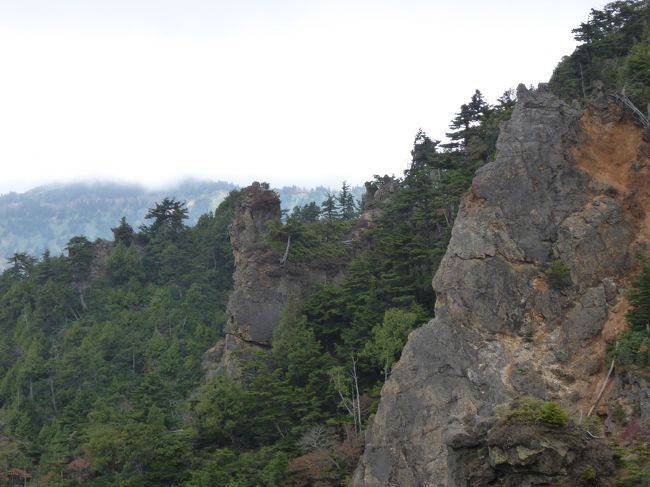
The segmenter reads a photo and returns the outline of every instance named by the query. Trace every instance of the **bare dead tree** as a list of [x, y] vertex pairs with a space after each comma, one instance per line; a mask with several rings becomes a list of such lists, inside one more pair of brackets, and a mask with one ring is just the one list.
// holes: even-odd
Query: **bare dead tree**
[[354, 427], [355, 433], [361, 433], [361, 409], [360, 396], [358, 382], [358, 376], [356, 366], [358, 359], [352, 354], [352, 368], [346, 371], [344, 367], [336, 367], [330, 370], [330, 377], [340, 398], [340, 403], [352, 418]]
[[288, 258], [290, 247], [291, 239], [291, 235], [289, 235], [287, 239], [287, 243], [286, 246], [285, 251], [280, 261], [280, 264], [283, 265], [285, 264]]
[[333, 450], [335, 447], [337, 442], [332, 432], [325, 427], [320, 425], [316, 425], [305, 431], [301, 436], [298, 442], [298, 445], [303, 452], [306, 453], [319, 450]]
[[355, 432], [358, 431], [356, 408], [356, 402], [353, 396], [347, 391], [348, 387], [348, 379], [342, 367], [337, 367], [330, 371], [330, 377], [339, 396], [341, 404], [353, 419]]
[[589, 411], [587, 417], [591, 416], [592, 413], [597, 406], [601, 399], [607, 385], [609, 379], [614, 369], [615, 359], [613, 359], [610, 366], [608, 373], [601, 387], [598, 395], [595, 401]]
[[[626, 108], [633, 112], [636, 116], [638, 120], [645, 129], [650, 129], [650, 120], [649, 116], [645, 114], [639, 109], [638, 109], [625, 93], [625, 87], [621, 92], [621, 93], [613, 95], [616, 100], [622, 105]], [[650, 113], [650, 106], [649, 108], [649, 115]]]
[[48, 380], [49, 378], [49, 385], [51, 396], [51, 402], [55, 415], [58, 415], [58, 410], [55, 395], [53, 380], [52, 375], [49, 375]]
[[81, 287], [79, 287], [78, 292], [79, 290], [80, 303], [81, 307], [84, 312], [86, 312], [88, 311], [88, 307], [84, 297], [83, 291]]
[[357, 423], [359, 428], [358, 432], [361, 433], [361, 412], [360, 397], [358, 383], [358, 377], [357, 373], [356, 368], [357, 359], [353, 355], [351, 356], [352, 362], [352, 376], [354, 383], [354, 388], [353, 401], [356, 396], [356, 405]]

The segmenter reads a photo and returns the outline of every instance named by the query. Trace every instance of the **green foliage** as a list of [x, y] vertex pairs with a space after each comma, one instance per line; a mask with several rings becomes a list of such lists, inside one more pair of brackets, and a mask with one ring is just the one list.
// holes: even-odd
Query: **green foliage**
[[237, 383], [225, 378], [218, 378], [215, 382], [202, 387], [193, 406], [193, 411], [199, 436], [204, 441], [219, 445], [219, 444], [237, 446], [246, 439], [242, 433], [246, 428], [246, 423], [251, 420], [246, 411], [245, 395], [246, 391]]
[[315, 204], [311, 203], [300, 208], [296, 207], [291, 216], [292, 219], [305, 222], [312, 222], [316, 220], [320, 217], [327, 221], [340, 220], [351, 220], [358, 215], [357, 206], [352, 188], [344, 181], [337, 196], [328, 191], [319, 208]]
[[[97, 239], [116, 239], [113, 226], [123, 217], [134, 228], [140, 227], [149, 208], [169, 194], [174, 194], [178, 200], [193, 202], [188, 209], [187, 225], [195, 225], [203, 214], [212, 212], [235, 186], [226, 182], [186, 181], [166, 190], [150, 190], [132, 185], [112, 183], [82, 184], [67, 184], [41, 187], [22, 193], [11, 193], [0, 195], [0, 233], [3, 237], [0, 241], [0, 267], [7, 263], [2, 259], [21, 251], [37, 256], [49, 249], [52, 255], [58, 255], [64, 248], [71, 236], [85, 234], [91, 242]], [[311, 189], [290, 186], [279, 188], [283, 209], [306, 205], [310, 202], [322, 202], [329, 189], [321, 186]], [[362, 187], [353, 187], [352, 191], [357, 199], [361, 196]]]
[[[344, 483], [360, 451], [359, 434], [372, 413], [383, 380], [400, 353], [408, 333], [433, 313], [435, 298], [430, 283], [448, 241], [455, 216], [476, 169], [494, 156], [499, 123], [509, 117], [514, 99], [508, 91], [495, 106], [488, 106], [478, 89], [452, 124], [452, 145], [445, 147], [420, 130], [414, 140], [411, 163], [401, 179], [377, 178], [375, 189], [391, 194], [374, 218], [372, 227], [362, 234], [353, 191], [344, 181], [339, 194], [327, 194], [322, 206], [300, 200], [284, 223], [270, 226], [267, 245], [283, 253], [290, 239], [289, 262], [318, 262], [324, 266], [349, 261], [348, 271], [334, 284], [319, 288], [304, 302], [291, 302], [275, 332], [270, 349], [243, 351], [239, 380], [218, 379], [204, 385], [201, 356], [222, 334], [234, 266], [227, 231], [240, 195], [234, 190], [215, 211], [201, 216], [194, 227], [187, 226], [189, 209], [176, 198], [166, 198], [148, 210], [148, 223], [135, 232], [124, 216], [113, 230], [114, 246], [77, 236], [69, 241], [66, 258], [45, 254], [39, 261], [17, 254], [9, 271], [0, 276], [0, 416], [10, 437], [25, 443], [12, 444], [13, 466], [24, 460], [38, 478], [54, 471], [59, 485], [74, 482], [68, 466], [79, 465], [86, 485], [158, 486], [171, 485], [277, 486], [289, 484], [289, 462], [311, 459], [300, 447], [305, 434], [328, 425], [328, 481]], [[558, 425], [561, 414], [550, 405], [538, 410], [542, 424]]]
[[529, 397], [516, 400], [504, 414], [503, 421], [507, 424], [535, 424], [542, 425], [553, 428], [560, 428], [566, 426], [568, 419], [567, 413], [556, 403], [552, 401], [545, 401]]
[[[129, 232], [117, 232], [116, 243], [105, 261], [105, 274], [91, 273], [97, 253], [108, 244], [93, 244], [84, 237], [70, 238], [67, 257], [53, 257], [47, 252], [40, 261], [18, 255], [14, 268], [0, 276], [0, 348], [3, 358], [0, 368], [0, 417], [7, 430], [0, 445], [0, 459], [7, 457], [0, 474], [10, 468], [23, 466], [42, 478], [48, 471], [67, 472], [70, 462], [83, 470], [69, 476], [83, 476], [90, 485], [176, 485], [190, 477], [187, 471], [192, 455], [193, 430], [189, 427], [187, 398], [203, 376], [200, 359], [207, 346], [217, 340], [225, 323], [224, 302], [231, 284], [232, 258], [226, 234], [237, 193], [226, 199], [222, 207], [192, 228], [178, 227], [172, 232], [163, 229], [150, 235], [148, 243], [135, 234], [128, 238]], [[146, 269], [145, 262], [161, 264]], [[173, 266], [173, 276], [164, 266]], [[86, 301], [79, 302], [82, 290]]]
[[192, 479], [187, 485], [191, 487], [210, 487], [214, 486], [235, 487], [247, 487], [251, 486], [268, 487], [275, 487], [281, 485], [286, 485], [286, 472], [289, 457], [286, 453], [271, 447], [265, 447], [251, 452], [239, 453], [229, 449], [221, 449], [217, 450], [202, 461], [200, 468], [192, 472]]
[[27, 446], [25, 442], [21, 441], [16, 438], [2, 435], [4, 436], [0, 436], [0, 479], [2, 479], [2, 474], [7, 472], [12, 468], [19, 468], [24, 469], [29, 468], [31, 462], [27, 454]]
[[338, 215], [335, 196], [328, 192], [325, 200], [321, 204], [321, 214], [323, 218], [329, 221], [336, 219]]
[[164, 233], [166, 237], [170, 238], [173, 240], [186, 229], [184, 222], [188, 217], [188, 210], [185, 202], [178, 201], [173, 198], [164, 198], [162, 202], [155, 204], [154, 208], [150, 208], [144, 218], [154, 220], [150, 226], [142, 225], [141, 230], [146, 234], [150, 236], [155, 236]]
[[650, 481], [650, 450], [646, 431], [646, 435], [637, 435], [624, 445], [613, 445], [613, 449], [618, 459], [619, 467], [623, 468], [619, 478], [615, 480], [614, 487], [635, 487], [643, 485], [647, 485]]
[[68, 258], [70, 265], [70, 269], [73, 280], [78, 281], [86, 279], [90, 271], [91, 264], [94, 258], [92, 245], [85, 236], [78, 236], [70, 239], [66, 247], [68, 254]]
[[285, 224], [270, 222], [268, 228], [267, 242], [271, 248], [279, 252], [284, 252], [287, 244], [287, 239], [291, 236], [290, 249], [288, 260], [299, 262], [308, 262], [316, 260], [340, 259], [346, 252], [346, 246], [343, 238], [351, 227], [351, 221], [337, 220], [301, 221], [290, 218]]
[[614, 422], [619, 425], [624, 425], [627, 423], [627, 419], [625, 411], [621, 405], [620, 403], [616, 403], [612, 414], [611, 417]]
[[554, 259], [545, 273], [551, 287], [555, 289], [563, 289], [571, 285], [570, 270], [562, 260], [558, 259]]
[[602, 436], [603, 432], [603, 421], [598, 415], [592, 415], [585, 418], [583, 423], [583, 427], [591, 433], [596, 436]]
[[591, 465], [587, 465], [582, 471], [580, 475], [581, 480], [585, 481], [586, 482], [594, 482], [597, 480], [598, 474], [596, 469]]
[[[498, 124], [509, 117], [513, 107], [512, 92], [506, 92], [496, 107], [488, 107], [476, 93], [474, 103], [481, 107], [481, 118], [470, 124], [471, 136], [466, 146], [447, 149], [421, 131], [415, 137], [411, 165], [400, 180], [378, 177], [371, 187], [374, 191], [386, 190], [394, 196], [382, 205], [382, 211], [364, 237], [371, 245], [352, 259], [342, 280], [336, 285], [327, 285], [315, 290], [304, 303], [292, 303], [275, 333], [271, 352], [247, 356], [239, 405], [246, 408], [242, 415], [259, 419], [243, 427], [245, 432], [236, 436], [240, 443], [213, 443], [219, 448], [250, 452], [266, 447], [295, 449], [297, 436], [308, 425], [344, 425], [357, 432], [377, 404], [372, 402], [392, 364], [397, 360], [409, 332], [431, 315], [435, 300], [431, 287], [431, 280], [446, 246], [460, 201], [469, 186], [474, 170], [494, 156]], [[291, 236], [289, 261], [341, 258], [349, 254], [343, 242], [354, 237], [354, 227], [340, 217], [346, 190], [345, 183], [338, 198], [331, 194], [323, 204], [318, 221], [305, 216], [306, 207], [295, 209], [284, 223], [270, 226], [268, 245], [283, 253]], [[552, 407], [543, 409], [543, 420], [550, 424], [558, 420]], [[340, 468], [341, 480], [349, 472]], [[264, 410], [259, 411], [258, 403], [266, 404]]]
[[642, 331], [629, 330], [618, 336], [613, 353], [616, 358], [618, 364], [624, 367], [635, 366], [642, 367], [646, 367], [650, 366], [650, 334], [644, 330]]
[[308, 392], [313, 389], [317, 392], [322, 392], [323, 371], [326, 367], [327, 357], [323, 355], [320, 345], [316, 339], [313, 330], [308, 327], [306, 316], [299, 314], [297, 303], [290, 303], [285, 309], [284, 315], [278, 326], [274, 331], [272, 345], [272, 355], [275, 366], [282, 370], [284, 375], [289, 382], [295, 386], [302, 387]]
[[589, 20], [573, 30], [576, 40], [581, 43], [570, 56], [565, 56], [554, 71], [549, 84], [552, 91], [561, 96], [572, 99], [582, 98], [590, 94], [595, 80], [599, 80], [603, 82], [607, 91], [619, 90], [625, 86], [629, 87], [628, 95], [632, 95], [635, 102], [640, 100], [640, 96], [646, 96], [647, 84], [647, 38], [648, 20], [650, 16], [650, 4], [645, 0], [612, 1], [601, 10], [592, 9]]
[[552, 402], [546, 402], [541, 408], [541, 422], [545, 425], [551, 427], [561, 427], [567, 424], [567, 414], [557, 403], [550, 401]]
[[418, 325], [423, 323], [427, 318], [426, 314], [421, 306], [415, 305], [408, 309], [391, 308], [385, 311], [382, 323], [373, 328], [373, 340], [366, 342], [365, 353], [379, 366], [383, 368], [385, 378], [398, 358], [405, 344], [409, 333]]
[[357, 214], [356, 204], [355, 203], [353, 194], [351, 193], [349, 185], [344, 181], [342, 184], [341, 190], [337, 198], [338, 208], [338, 214], [342, 220], [350, 220], [354, 218]]
[[113, 233], [115, 243], [121, 243], [126, 246], [130, 246], [133, 241], [134, 237], [134, 231], [132, 226], [127, 223], [125, 215], [124, 217], [123, 215], [118, 226], [114, 228], [110, 228]]
[[477, 89], [472, 96], [470, 102], [461, 106], [460, 112], [456, 114], [449, 127], [453, 131], [445, 135], [452, 141], [444, 146], [451, 149], [455, 149], [467, 147], [471, 138], [478, 133], [482, 122], [490, 115], [491, 107], [484, 101], [482, 93]]
[[117, 285], [127, 283], [130, 279], [141, 280], [144, 276], [144, 271], [141, 260], [137, 250], [134, 246], [127, 246], [121, 239], [113, 249], [107, 260], [107, 276], [111, 283]]
[[641, 271], [634, 279], [628, 297], [630, 304], [630, 309], [626, 315], [627, 320], [632, 330], [637, 331], [645, 331], [650, 333], [650, 260], [645, 259], [645, 263]]
[[643, 35], [643, 39], [631, 48], [622, 65], [618, 72], [619, 79], [618, 84], [624, 88], [627, 95], [642, 108], [648, 103], [650, 103], [650, 30], [646, 24]]
[[7, 272], [9, 276], [15, 279], [23, 278], [29, 276], [33, 270], [36, 259], [32, 256], [25, 252], [17, 252], [7, 260], [8, 265]]
[[315, 202], [311, 202], [301, 207], [297, 206], [293, 208], [292, 212], [289, 218], [291, 221], [304, 222], [313, 222], [317, 221], [320, 217], [321, 212], [319, 206]]
[[650, 367], [650, 261], [646, 258], [642, 258], [643, 266], [641, 270], [633, 280], [632, 285], [627, 297], [630, 303], [630, 308], [626, 315], [629, 329], [618, 337], [614, 347], [612, 353], [618, 364], [624, 367], [635, 366], [645, 368]]

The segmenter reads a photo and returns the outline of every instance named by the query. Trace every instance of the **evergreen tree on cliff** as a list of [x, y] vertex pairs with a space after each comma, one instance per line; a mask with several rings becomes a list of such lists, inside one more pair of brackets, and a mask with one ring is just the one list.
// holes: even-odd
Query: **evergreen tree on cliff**
[[470, 137], [476, 133], [475, 127], [485, 120], [490, 115], [490, 106], [484, 101], [482, 93], [477, 89], [472, 96], [470, 102], [466, 104], [462, 104], [460, 110], [451, 122], [450, 126], [451, 132], [446, 134], [451, 142], [442, 146], [451, 149], [461, 149], [467, 147]]

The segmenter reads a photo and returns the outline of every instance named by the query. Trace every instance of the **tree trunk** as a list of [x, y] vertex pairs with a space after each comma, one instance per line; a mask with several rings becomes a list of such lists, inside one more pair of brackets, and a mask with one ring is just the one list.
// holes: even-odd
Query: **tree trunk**
[[585, 86], [584, 79], [582, 64], [580, 64], [580, 70], [581, 82], [581, 86], [582, 90], [583, 98], [586, 98], [586, 90]]
[[86, 312], [88, 311], [88, 307], [85, 301], [85, 300], [82, 289], [80, 288], [79, 287], [79, 291], [80, 301], [81, 307], [84, 312]]
[[597, 406], [601, 399], [605, 389], [608, 381], [613, 371], [614, 367], [615, 359], [613, 359], [610, 366], [608, 373], [605, 379], [597, 397], [594, 403], [589, 411], [587, 415], [587, 417], [591, 416], [592, 413]]
[[286, 263], [289, 254], [291, 239], [291, 235], [289, 235], [287, 241], [286, 248], [283, 256], [280, 261], [280, 264], [283, 265]]
[[[356, 397], [356, 407], [358, 423], [358, 432], [361, 433], [361, 419], [360, 402], [360, 398], [358, 384], [358, 378], [356, 370], [356, 359], [352, 356], [353, 375]], [[354, 401], [354, 395], [353, 398]]]
[[52, 405], [55, 415], [58, 415], [58, 411], [55, 396], [53, 381], [51, 374], [49, 377], [49, 384], [51, 395], [51, 401]]

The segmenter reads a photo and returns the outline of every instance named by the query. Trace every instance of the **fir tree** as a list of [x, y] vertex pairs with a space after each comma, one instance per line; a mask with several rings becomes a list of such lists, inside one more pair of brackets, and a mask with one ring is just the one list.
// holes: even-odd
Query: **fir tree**
[[337, 206], [337, 202], [335, 196], [329, 192], [328, 192], [325, 200], [321, 204], [321, 213], [325, 220], [330, 221], [334, 220], [338, 217]]
[[346, 220], [350, 220], [356, 216], [356, 210], [353, 193], [352, 195], [349, 185], [344, 181], [342, 185], [341, 189], [336, 199], [338, 206], [338, 213], [341, 219]]

